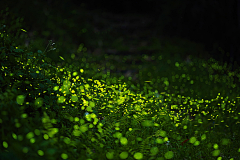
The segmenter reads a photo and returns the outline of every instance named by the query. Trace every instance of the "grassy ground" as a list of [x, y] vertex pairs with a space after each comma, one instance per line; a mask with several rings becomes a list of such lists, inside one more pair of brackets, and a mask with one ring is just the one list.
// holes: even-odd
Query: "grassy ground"
[[[105, 13], [99, 14], [93, 12], [91, 16], [95, 17], [88, 23], [93, 26], [96, 37], [87, 44], [90, 46], [86, 54], [92, 58], [86, 58], [86, 62], [98, 69], [105, 74], [109, 73], [114, 77], [121, 79], [131, 86], [129, 89], [135, 93], [140, 93], [147, 96], [146, 85], [149, 91], [163, 94], [165, 96], [160, 96], [162, 101], [170, 110], [174, 111], [175, 117], [178, 110], [171, 107], [187, 108], [187, 110], [194, 106], [186, 100], [187, 98], [199, 104], [203, 103], [198, 111], [184, 111], [189, 113], [190, 119], [195, 120], [195, 115], [204, 112], [210, 112], [205, 120], [208, 119], [211, 123], [206, 123], [209, 125], [204, 126], [204, 130], [208, 130], [212, 122], [216, 119], [216, 115], [223, 111], [219, 111], [214, 110], [214, 101], [221, 99], [229, 102], [229, 108], [231, 103], [237, 100], [238, 94], [238, 87], [237, 75], [238, 71], [232, 72], [225, 66], [219, 66], [217, 62], [210, 58], [204, 50], [203, 45], [192, 42], [186, 39], [182, 39], [177, 37], [171, 37], [161, 36], [161, 32], [154, 27], [154, 22], [151, 21], [151, 17], [145, 17], [141, 15], [135, 15], [131, 16], [117, 15]], [[212, 105], [203, 102], [212, 101]], [[223, 133], [220, 128], [217, 132]], [[220, 137], [227, 136], [222, 133]], [[210, 108], [207, 109], [203, 107], [209, 106]], [[98, 76], [91, 75], [96, 78]], [[232, 130], [229, 134], [233, 134]], [[159, 97], [160, 94], [155, 94]], [[220, 116], [224, 116], [222, 113]], [[209, 115], [215, 115], [212, 117]]]

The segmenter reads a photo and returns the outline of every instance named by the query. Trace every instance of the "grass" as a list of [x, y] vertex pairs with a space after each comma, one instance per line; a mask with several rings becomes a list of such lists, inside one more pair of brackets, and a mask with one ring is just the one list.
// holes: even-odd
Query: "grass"
[[[169, 42], [161, 46], [161, 51], [135, 56], [137, 57], [104, 55], [94, 56], [81, 50], [78, 55], [72, 53], [70, 57], [59, 57], [59, 63], [55, 63], [45, 55], [54, 51], [50, 42], [45, 51], [27, 51], [19, 49], [21, 44], [14, 44], [14, 38], [6, 28], [1, 26], [1, 62], [2, 66], [1, 73], [0, 107], [1, 115], [0, 121], [1, 129], [1, 143], [0, 156], [4, 159], [89, 159], [159, 159], [238, 159], [240, 150], [239, 141], [239, 93], [237, 77], [238, 71], [231, 72], [226, 66], [222, 66], [212, 59], [208, 61], [193, 57], [186, 60], [176, 55], [177, 51], [186, 52], [186, 47]], [[117, 61], [134, 61], [135, 65], [125, 63], [126, 67]], [[137, 61], [142, 61], [138, 66]], [[153, 46], [156, 50], [158, 45]], [[129, 73], [129, 69], [134, 71]]]

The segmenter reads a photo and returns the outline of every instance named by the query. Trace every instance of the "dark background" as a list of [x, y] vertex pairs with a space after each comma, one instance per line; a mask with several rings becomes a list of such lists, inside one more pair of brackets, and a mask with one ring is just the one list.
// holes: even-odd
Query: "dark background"
[[[240, 39], [240, 0], [178, 0], [149, 0], [135, 1], [131, 0], [123, 1], [112, 1], [104, 0], [100, 1], [94, 0], [62, 0], [64, 1], [48, 0], [44, 1], [38, 0], [26, 0], [22, 1], [0, 1], [0, 10], [5, 9], [8, 5], [16, 15], [23, 16], [28, 30], [34, 30], [38, 32], [51, 25], [48, 19], [59, 19], [59, 21], [64, 21], [65, 24], [58, 26], [64, 30], [64, 25], [70, 25], [81, 28], [82, 27], [86, 27], [86, 18], [85, 21], [71, 22], [71, 14], [75, 10], [80, 10], [83, 8], [87, 11], [93, 10], [104, 11], [111, 13], [127, 14], [138, 13], [149, 15], [154, 18], [154, 23], [152, 24], [159, 32], [157, 33], [169, 36], [177, 36], [190, 39], [190, 40], [204, 44], [209, 55], [224, 64], [225, 62], [234, 67], [231, 69], [236, 69], [240, 63], [240, 49], [239, 45]], [[68, 32], [74, 41], [84, 42], [86, 38], [83, 33], [79, 35], [70, 31]], [[61, 38], [66, 40], [66, 36]], [[56, 30], [59, 28], [53, 28]]]
[[[205, 44], [205, 48], [212, 57], [222, 62], [226, 62], [233, 65], [240, 62], [240, 50], [239, 46], [240, 38], [240, 0], [193, 0], [195, 1], [187, 0], [158, 0], [138, 1], [136, 4], [136, 1], [98, 1], [90, 0], [88, 4], [89, 8], [100, 9], [106, 10], [111, 12], [124, 14], [125, 13], [141, 13], [148, 14], [154, 17], [156, 22], [154, 25], [158, 26], [163, 29], [163, 33], [170, 36], [178, 36], [189, 39], [193, 41]], [[79, 4], [76, 0], [74, 4]]]

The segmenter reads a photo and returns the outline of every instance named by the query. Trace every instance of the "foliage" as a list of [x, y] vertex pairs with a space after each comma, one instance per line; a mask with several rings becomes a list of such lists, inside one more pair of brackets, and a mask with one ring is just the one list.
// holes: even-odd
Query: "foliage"
[[[1, 43], [0, 54], [1, 69], [0, 112], [1, 116], [0, 121], [1, 134], [0, 157], [4, 159], [112, 159], [198, 159], [204, 156], [210, 158], [227, 156], [237, 157], [240, 151], [239, 140], [239, 101], [234, 93], [234, 86], [228, 96], [221, 96], [217, 88], [209, 95], [202, 99], [196, 99], [202, 97], [208, 89], [197, 88], [200, 78], [208, 83], [209, 79], [217, 84], [218, 79], [224, 81], [224, 77], [220, 76], [217, 72], [221, 66], [209, 62], [189, 63], [181, 62], [169, 63], [169, 70], [178, 71], [178, 76], [169, 76], [169, 71], [155, 80], [154, 75], [155, 70], [146, 65], [144, 65], [143, 72], [139, 74], [139, 81], [134, 83], [131, 78], [123, 78], [122, 76], [112, 75], [110, 71], [102, 73], [103, 67], [98, 71], [99, 64], [90, 62], [89, 58], [84, 53], [80, 59], [74, 62], [72, 57], [60, 57], [59, 62], [66, 61], [61, 67], [56, 67], [46, 55], [48, 51], [53, 52], [49, 46], [53, 46], [51, 40], [43, 53], [40, 49], [36, 52], [23, 49], [13, 42], [14, 37], [18, 40], [21, 30], [18, 26], [12, 34], [8, 29], [1, 21]], [[185, 96], [181, 95], [173, 81], [178, 78], [179, 86], [185, 85], [183, 89], [187, 90], [192, 84], [196, 85], [195, 91], [184, 92]], [[197, 65], [204, 65], [205, 69], [213, 73], [210, 75], [201, 74], [205, 77], [197, 77], [195, 71], [202, 69]], [[226, 85], [235, 85], [230, 75], [230, 79]], [[186, 139], [190, 139], [186, 144], [181, 145]], [[153, 75], [147, 73], [151, 68]], [[197, 93], [198, 97], [191, 97]], [[143, 59], [148, 59], [145, 54]], [[160, 65], [157, 67], [168, 68]], [[164, 76], [171, 77], [167, 80]], [[162, 57], [156, 57], [159, 61]], [[15, 18], [10, 21], [17, 21]], [[227, 90], [223, 86], [221, 89]], [[217, 97], [208, 98], [217, 95]], [[155, 59], [154, 55], [151, 59]], [[113, 65], [109, 62], [109, 66]]]

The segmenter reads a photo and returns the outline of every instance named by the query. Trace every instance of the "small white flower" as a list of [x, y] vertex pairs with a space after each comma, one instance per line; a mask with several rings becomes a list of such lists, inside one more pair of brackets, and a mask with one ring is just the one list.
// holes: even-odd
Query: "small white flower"
[[89, 113], [87, 112], [85, 112], [85, 116], [89, 115]]
[[170, 141], [166, 141], [166, 145], [169, 145], [170, 143]]

